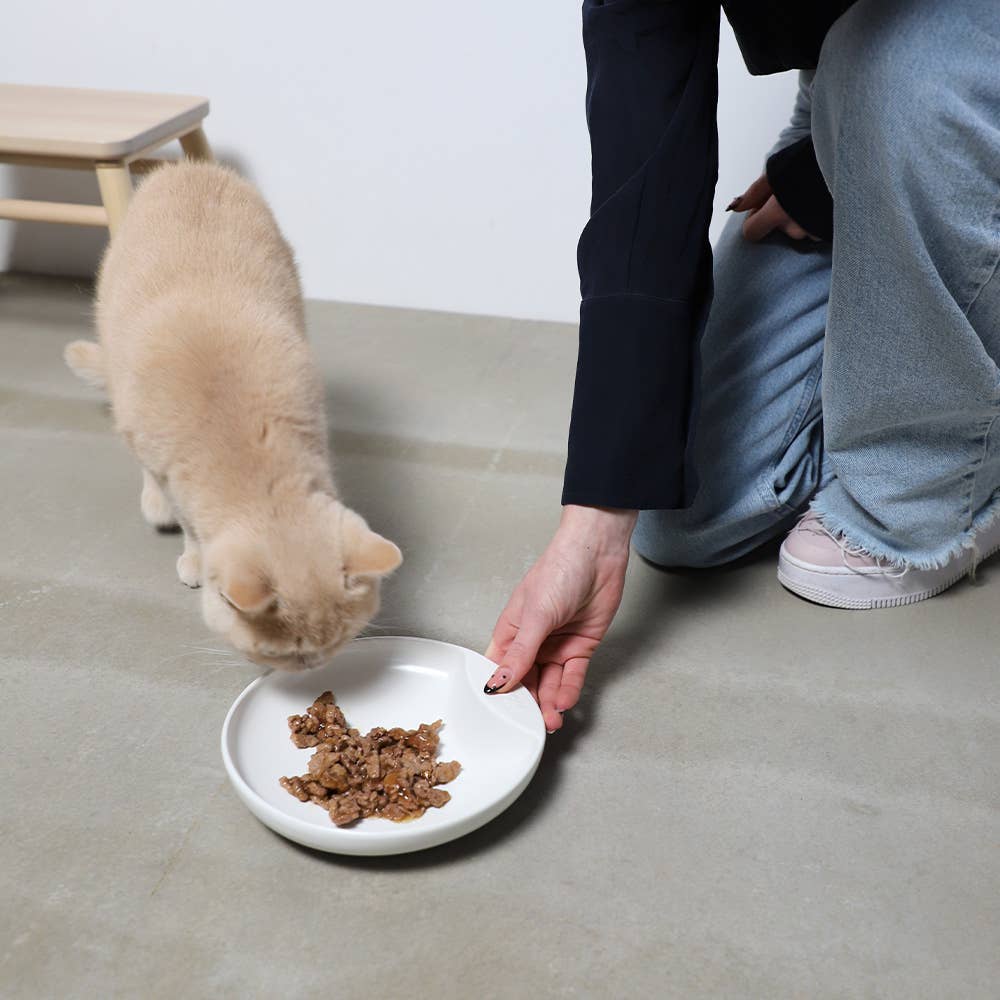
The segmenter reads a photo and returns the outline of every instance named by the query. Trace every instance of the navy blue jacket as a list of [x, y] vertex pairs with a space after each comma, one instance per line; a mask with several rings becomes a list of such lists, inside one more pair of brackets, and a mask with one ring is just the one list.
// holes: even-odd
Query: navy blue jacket
[[[637, 509], [670, 509], [690, 504], [698, 483], [686, 455], [690, 428], [697, 406], [697, 339], [710, 306], [712, 258], [708, 237], [718, 165], [716, 118], [720, 3], [707, 0], [584, 0], [583, 33], [588, 75], [586, 109], [592, 149], [592, 213], [579, 241], [578, 258], [582, 294], [578, 360], [562, 503]], [[815, 67], [824, 34], [852, 0], [729, 0], [723, 3], [751, 73]], [[832, 208], [808, 138], [768, 163], [768, 175], [783, 207], [811, 233], [828, 236]]]

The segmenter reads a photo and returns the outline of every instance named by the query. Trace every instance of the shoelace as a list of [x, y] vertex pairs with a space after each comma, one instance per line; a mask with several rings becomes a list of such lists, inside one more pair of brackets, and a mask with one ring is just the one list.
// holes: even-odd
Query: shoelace
[[[852, 572], [861, 573], [860, 568], [851, 566], [847, 561], [849, 556], [870, 559], [880, 568], [893, 565], [887, 560], [874, 556], [863, 547], [851, 545], [843, 536], [837, 536], [817, 519], [812, 517], [809, 524], [802, 524], [806, 519], [811, 517], [808, 511], [799, 521], [797, 526], [799, 530], [804, 530], [818, 535], [825, 536], [835, 542], [839, 548], [844, 567]], [[904, 566], [896, 572], [886, 572], [885, 576], [891, 579], [900, 579], [909, 572], [910, 566]]]

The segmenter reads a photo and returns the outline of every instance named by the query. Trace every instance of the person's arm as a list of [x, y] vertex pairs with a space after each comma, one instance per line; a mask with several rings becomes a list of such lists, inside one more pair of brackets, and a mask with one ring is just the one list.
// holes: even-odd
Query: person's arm
[[583, 34], [588, 68], [587, 117], [592, 141], [592, 213], [577, 248], [582, 294], [578, 362], [562, 503], [635, 509], [679, 507], [690, 501], [694, 485], [684, 463], [693, 393], [696, 334], [707, 313], [711, 291], [711, 249], [707, 238], [717, 174], [717, 74], [719, 5], [702, 0], [586, 0], [583, 11]]
[[749, 213], [742, 226], [744, 236], [751, 241], [761, 240], [776, 230], [793, 239], [833, 240], [833, 208], [832, 197], [819, 167], [811, 134], [812, 89], [815, 73], [800, 73], [799, 87], [791, 122], [779, 138], [780, 148], [768, 157], [764, 173], [741, 195], [734, 199], [726, 209]]
[[591, 657], [611, 623], [621, 600], [632, 532], [639, 508], [676, 507], [690, 497], [694, 480], [683, 470], [694, 375], [695, 338], [710, 301], [711, 253], [707, 237], [717, 171], [716, 88], [719, 6], [706, 0], [620, 0], [605, 3], [589, 0], [584, 5], [584, 35], [588, 73], [587, 112], [592, 144], [593, 197], [591, 218], [581, 238], [578, 253], [582, 294], [580, 342], [561, 522], [550, 544], [515, 589], [498, 620], [486, 655], [499, 665], [487, 685], [488, 695], [512, 691], [522, 679], [538, 700], [548, 731], [562, 727], [562, 712], [577, 704]]

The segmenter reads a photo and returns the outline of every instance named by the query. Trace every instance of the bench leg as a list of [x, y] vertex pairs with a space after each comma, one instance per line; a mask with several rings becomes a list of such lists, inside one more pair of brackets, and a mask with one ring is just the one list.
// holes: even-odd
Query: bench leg
[[199, 127], [179, 138], [180, 143], [187, 159], [212, 161], [214, 159], [211, 147], [203, 129]]
[[132, 192], [131, 178], [128, 166], [122, 163], [97, 163], [96, 170], [101, 196], [107, 215], [110, 232], [113, 237], [124, 217]]

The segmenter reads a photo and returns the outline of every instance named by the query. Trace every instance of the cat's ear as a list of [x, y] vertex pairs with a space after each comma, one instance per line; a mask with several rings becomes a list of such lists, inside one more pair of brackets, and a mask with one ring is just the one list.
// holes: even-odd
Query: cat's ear
[[400, 549], [391, 541], [371, 530], [362, 517], [352, 510], [344, 509], [342, 520], [343, 560], [346, 575], [362, 576], [366, 575], [379, 576], [385, 575], [396, 569], [401, 563], [403, 558]]
[[247, 615], [259, 614], [269, 607], [275, 596], [273, 590], [261, 574], [247, 567], [236, 567], [228, 576], [220, 590], [222, 598], [236, 610]]

